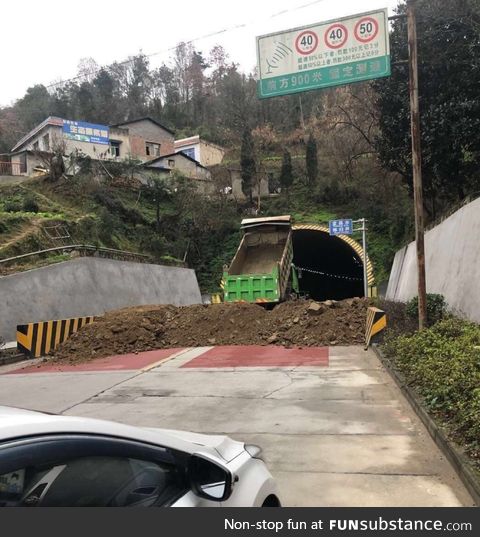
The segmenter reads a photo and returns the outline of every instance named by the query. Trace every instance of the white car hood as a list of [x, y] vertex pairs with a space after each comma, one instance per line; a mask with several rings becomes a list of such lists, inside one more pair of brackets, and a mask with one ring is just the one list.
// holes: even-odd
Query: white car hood
[[228, 462], [236, 457], [244, 451], [244, 443], [232, 439], [224, 435], [210, 435], [185, 431], [177, 430], [154, 428], [143, 428], [152, 432], [164, 433], [177, 438], [191, 443], [196, 444], [200, 447], [206, 447], [215, 449], [222, 458]]
[[149, 428], [135, 427], [115, 422], [64, 415], [54, 415], [17, 408], [0, 406], [0, 441], [30, 436], [50, 434], [81, 433], [107, 435], [132, 439], [152, 443], [192, 454], [198, 451], [203, 451], [218, 455], [227, 462], [238, 456], [244, 449], [244, 444], [220, 435], [208, 435], [157, 428]]

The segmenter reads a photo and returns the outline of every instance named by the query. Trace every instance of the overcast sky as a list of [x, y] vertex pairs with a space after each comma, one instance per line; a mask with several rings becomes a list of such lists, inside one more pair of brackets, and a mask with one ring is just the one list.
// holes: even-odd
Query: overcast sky
[[176, 2], [162, 2], [158, 0], [83, 0], [76, 2], [61, 0], [18, 0], [14, 2], [2, 2], [1, 11], [2, 24], [0, 34], [1, 65], [0, 88], [0, 105], [8, 105], [22, 96], [28, 87], [40, 83], [47, 84], [75, 76], [79, 60], [92, 56], [100, 66], [122, 60], [141, 51], [146, 54], [159, 53], [150, 59], [155, 66], [168, 61], [170, 49], [180, 42], [198, 38], [222, 30], [227, 31], [211, 37], [199, 39], [193, 45], [206, 54], [216, 44], [223, 45], [232, 60], [239, 63], [244, 70], [251, 70], [256, 63], [255, 36], [385, 7], [391, 12], [399, 0], [286, 0], [183, 0]]

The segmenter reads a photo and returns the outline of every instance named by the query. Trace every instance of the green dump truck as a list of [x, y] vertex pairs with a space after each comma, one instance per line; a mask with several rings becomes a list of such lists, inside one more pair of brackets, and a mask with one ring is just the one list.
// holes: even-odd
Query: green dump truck
[[293, 255], [291, 215], [274, 217], [244, 219], [241, 223], [241, 228], [244, 232], [242, 239], [235, 255], [229, 267], [224, 267], [222, 283], [225, 302], [241, 302], [274, 303], [282, 301], [290, 297], [291, 292], [298, 292], [298, 280], [295, 270], [292, 266]]

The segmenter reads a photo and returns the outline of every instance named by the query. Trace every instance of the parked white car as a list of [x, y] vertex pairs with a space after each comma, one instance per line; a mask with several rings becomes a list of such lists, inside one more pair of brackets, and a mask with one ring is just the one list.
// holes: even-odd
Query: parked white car
[[140, 428], [100, 420], [51, 414], [0, 406], [0, 506], [177, 506], [200, 507], [280, 506], [276, 484], [260, 456], [261, 450], [257, 446], [247, 445], [224, 436], [213, 436], [172, 430]]

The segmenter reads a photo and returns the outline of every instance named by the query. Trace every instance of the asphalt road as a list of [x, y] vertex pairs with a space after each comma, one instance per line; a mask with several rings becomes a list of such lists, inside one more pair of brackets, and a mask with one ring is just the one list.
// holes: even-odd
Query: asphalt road
[[256, 361], [257, 349], [238, 347], [234, 349], [218, 348], [186, 349], [140, 357], [133, 356], [122, 361], [120, 370], [116, 360], [105, 360], [96, 367], [55, 369], [33, 368], [12, 373], [19, 365], [0, 367], [0, 387], [0, 404], [113, 420], [140, 426], [174, 428], [206, 433], [225, 433], [236, 439], [261, 445], [268, 465], [279, 484], [284, 505], [295, 506], [470, 506], [474, 502], [373, 352], [357, 347], [279, 351], [274, 347], [263, 348], [262, 368]]

